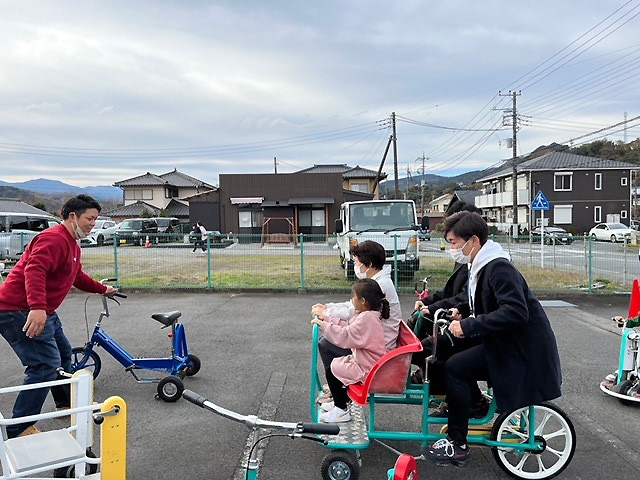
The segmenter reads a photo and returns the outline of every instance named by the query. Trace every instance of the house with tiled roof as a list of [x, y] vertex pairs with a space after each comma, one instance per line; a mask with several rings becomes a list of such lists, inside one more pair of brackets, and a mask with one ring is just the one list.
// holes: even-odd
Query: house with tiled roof
[[120, 187], [123, 191], [124, 205], [113, 210], [103, 213], [115, 219], [133, 218], [142, 216], [146, 211], [156, 216], [161, 210], [165, 210], [171, 216], [186, 220], [189, 218], [189, 205], [186, 198], [201, 193], [214, 190], [216, 187], [174, 169], [173, 171], [159, 175], [148, 172], [142, 175], [116, 182], [113, 186]]
[[[544, 225], [559, 226], [575, 234], [583, 234], [599, 222], [619, 222], [629, 226], [632, 214], [632, 184], [640, 167], [628, 163], [556, 151], [517, 164], [517, 190], [518, 224], [521, 231], [525, 228], [530, 230], [541, 223], [541, 215], [537, 212], [531, 212], [531, 206], [538, 191], [542, 191], [550, 203], [550, 210], [544, 213]], [[475, 203], [482, 211], [489, 224], [495, 226], [504, 231], [508, 230], [513, 220], [513, 174], [510, 162], [505, 162], [505, 167], [477, 180], [482, 186]]]
[[[377, 171], [358, 166], [352, 167], [345, 164], [335, 164], [317, 165], [301, 170], [295, 173], [341, 173], [343, 177], [343, 189], [357, 192], [373, 194], [375, 193], [374, 198], [379, 199], [379, 190], [376, 183]], [[387, 174], [382, 173], [379, 182], [387, 178]]]

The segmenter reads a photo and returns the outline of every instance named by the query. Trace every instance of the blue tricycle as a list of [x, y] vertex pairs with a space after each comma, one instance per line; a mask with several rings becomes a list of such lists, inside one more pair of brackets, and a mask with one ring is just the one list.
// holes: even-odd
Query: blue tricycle
[[[157, 398], [167, 402], [175, 402], [180, 398], [184, 390], [183, 377], [196, 375], [202, 366], [198, 357], [189, 353], [184, 326], [177, 322], [182, 313], [178, 311], [152, 314], [151, 317], [162, 324], [162, 329], [171, 327], [171, 332], [168, 336], [171, 343], [171, 353], [169, 357], [153, 358], [136, 358], [131, 355], [101, 328], [102, 319], [109, 316], [108, 299], [120, 304], [116, 299], [101, 295], [103, 309], [90, 337], [84, 346], [72, 348], [72, 364], [71, 373], [84, 368], [92, 370], [94, 379], [99, 375], [101, 368], [101, 359], [93, 347], [100, 346], [125, 367], [126, 371], [130, 372], [138, 383], [157, 383]], [[141, 378], [135, 373], [139, 370], [143, 370], [168, 373], [170, 375], [160, 378]], [[117, 293], [113, 297], [126, 298], [125, 294]], [[103, 279], [100, 283], [115, 281], [112, 279]], [[87, 321], [85, 309], [85, 323]]]

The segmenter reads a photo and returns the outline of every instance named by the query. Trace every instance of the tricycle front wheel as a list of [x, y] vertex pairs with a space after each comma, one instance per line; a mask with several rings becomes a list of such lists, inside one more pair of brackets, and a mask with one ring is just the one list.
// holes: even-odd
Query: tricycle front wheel
[[359, 465], [357, 459], [345, 450], [336, 450], [324, 457], [321, 466], [321, 472], [323, 480], [357, 480], [359, 477]]
[[[96, 379], [101, 370], [101, 360], [98, 354], [92, 350], [87, 354], [87, 350], [86, 347], [76, 347], [72, 349], [72, 353], [71, 373], [75, 372], [81, 368], [86, 369], [92, 372], [93, 378]], [[79, 365], [88, 354], [88, 358], [82, 368]]]
[[[542, 444], [541, 449], [535, 451], [527, 450], [517, 450], [506, 447], [496, 447], [492, 449], [492, 453], [499, 466], [513, 478], [543, 480], [552, 478], [560, 474], [569, 464], [574, 454], [576, 446], [576, 436], [574, 427], [568, 416], [558, 407], [550, 403], [544, 403], [529, 407], [525, 407], [501, 414], [493, 424], [492, 433], [492, 440], [515, 444], [527, 443], [530, 435], [534, 435], [536, 440]], [[535, 408], [535, 425], [529, 425], [529, 408]]]

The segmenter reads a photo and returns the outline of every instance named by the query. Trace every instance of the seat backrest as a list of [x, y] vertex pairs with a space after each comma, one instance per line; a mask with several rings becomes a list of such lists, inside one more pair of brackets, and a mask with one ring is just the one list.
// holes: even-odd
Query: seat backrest
[[400, 324], [397, 347], [387, 353], [376, 363], [366, 379], [364, 385], [365, 394], [372, 393], [402, 393], [405, 389], [411, 362], [412, 354], [423, 350], [422, 344], [403, 320]]

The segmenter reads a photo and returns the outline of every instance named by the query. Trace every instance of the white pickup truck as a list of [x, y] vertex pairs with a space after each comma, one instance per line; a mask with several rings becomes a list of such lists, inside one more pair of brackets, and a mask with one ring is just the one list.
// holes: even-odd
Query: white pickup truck
[[341, 205], [340, 214], [340, 219], [336, 220], [337, 243], [340, 254], [340, 260], [348, 279], [354, 279], [353, 259], [350, 253], [351, 248], [366, 240], [373, 240], [384, 246], [386, 253], [386, 263], [394, 267], [394, 256], [397, 255], [398, 276], [413, 278], [414, 274], [419, 268], [418, 244], [418, 227], [414, 202], [410, 200], [373, 200], [369, 201], [346, 202]]

